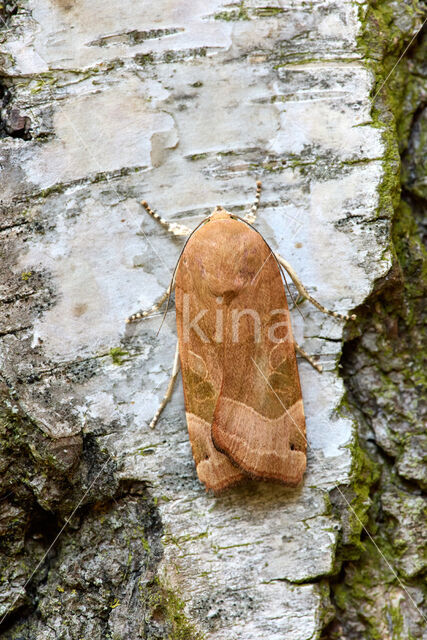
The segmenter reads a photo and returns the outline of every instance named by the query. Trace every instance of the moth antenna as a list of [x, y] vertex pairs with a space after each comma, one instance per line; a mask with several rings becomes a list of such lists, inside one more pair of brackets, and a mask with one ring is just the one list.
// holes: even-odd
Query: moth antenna
[[256, 186], [256, 191], [255, 200], [250, 210], [243, 218], [243, 220], [251, 225], [255, 223], [258, 209], [260, 201], [262, 185], [261, 181], [257, 181]]
[[152, 210], [146, 201], [142, 201], [141, 203], [144, 208], [150, 216], [154, 218], [157, 222], [165, 228], [176, 237], [188, 236], [191, 232], [191, 229], [183, 225], [176, 223], [170, 222], [161, 217], [159, 214]]

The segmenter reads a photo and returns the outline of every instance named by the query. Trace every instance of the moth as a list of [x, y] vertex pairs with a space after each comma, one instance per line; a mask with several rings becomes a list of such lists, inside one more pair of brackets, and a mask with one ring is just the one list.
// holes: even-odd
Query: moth
[[306, 432], [304, 411], [296, 357], [296, 350], [317, 369], [322, 369], [294, 342], [282, 273], [283, 269], [289, 274], [301, 296], [325, 313], [344, 320], [351, 318], [325, 308], [308, 293], [287, 261], [273, 251], [254, 226], [260, 201], [261, 184], [258, 180], [254, 204], [244, 217], [238, 217], [219, 206], [192, 231], [183, 225], [166, 221], [142, 201], [145, 211], [175, 236], [187, 236], [170, 285], [157, 304], [146, 311], [139, 311], [128, 318], [127, 322], [135, 322], [159, 310], [175, 288], [175, 299], [178, 340], [171, 379], [166, 393], [150, 425], [154, 427], [170, 397], [180, 368], [182, 372], [187, 426], [198, 477], [207, 489], [219, 492], [249, 477], [279, 482], [294, 487], [301, 482], [306, 466]]

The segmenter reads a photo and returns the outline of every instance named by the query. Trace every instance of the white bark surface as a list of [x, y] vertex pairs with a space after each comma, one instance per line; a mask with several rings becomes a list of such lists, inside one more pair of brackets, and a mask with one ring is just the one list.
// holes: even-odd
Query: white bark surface
[[[253, 202], [256, 179], [264, 181], [258, 227], [272, 247], [290, 262], [311, 293], [325, 305], [344, 313], [361, 303], [390, 265], [384, 221], [376, 219], [384, 149], [379, 130], [371, 123], [369, 93], [372, 81], [357, 50], [358, 4], [346, 0], [247, 2], [241, 5], [207, 0], [171, 2], [33, 0], [14, 20], [14, 28], [2, 48], [6, 73], [19, 77], [16, 99], [33, 124], [34, 140], [3, 140], [1, 188], [4, 205], [21, 195], [27, 199], [22, 211], [35, 230], [23, 243], [17, 227], [13, 271], [19, 279], [23, 272], [42, 274], [54, 294], [50, 306], [29, 318], [12, 309], [1, 345], [3, 368], [12, 383], [35, 372], [40, 379], [19, 390], [20, 402], [30, 416], [55, 438], [79, 432], [102, 432], [102, 446], [119, 460], [122, 476], [147, 481], [158, 503], [165, 529], [162, 573], [187, 603], [187, 612], [210, 640], [307, 639], [316, 637], [324, 617], [326, 595], [319, 579], [331, 573], [341, 522], [332, 515], [327, 492], [350, 481], [352, 422], [339, 412], [345, 390], [337, 371], [343, 325], [303, 303], [304, 320], [292, 311], [294, 335], [305, 351], [318, 356], [326, 371], [320, 376], [304, 362], [299, 362], [308, 433], [308, 468], [302, 488], [294, 489], [254, 482], [216, 497], [207, 493], [197, 480], [186, 429], [181, 384], [154, 432], [147, 426], [166, 388], [174, 352], [175, 326], [170, 312], [158, 337], [159, 316], [129, 327], [124, 319], [139, 308], [149, 308], [166, 288], [183, 242], [168, 237], [144, 212], [138, 201], [144, 199], [164, 217], [193, 227], [218, 204], [239, 214]], [[126, 352], [121, 366], [114, 364], [108, 350], [119, 346]], [[67, 377], [66, 372], [78, 365], [84, 374]]]

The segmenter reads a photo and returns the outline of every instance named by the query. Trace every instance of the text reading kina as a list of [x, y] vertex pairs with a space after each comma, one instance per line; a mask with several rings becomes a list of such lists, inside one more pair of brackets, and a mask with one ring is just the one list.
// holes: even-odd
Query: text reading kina
[[325, 313], [346, 320], [351, 318], [326, 309], [309, 295], [290, 266], [282, 257], [273, 253], [263, 238], [251, 225], [255, 222], [262, 184], [258, 181], [255, 202], [248, 214], [241, 219], [218, 206], [193, 232], [182, 225], [168, 222], [152, 211], [146, 202], [142, 203], [147, 212], [174, 235], [189, 236], [180, 257], [170, 286], [158, 303], [148, 310], [133, 314], [127, 322], [134, 322], [158, 310], [175, 288], [175, 295], [178, 342], [171, 379], [165, 396], [150, 425], [154, 427], [170, 396], [181, 364], [188, 431], [198, 476], [208, 490], [221, 491], [248, 477], [277, 481], [293, 487], [301, 482], [306, 466], [306, 437], [304, 411], [295, 353], [295, 349], [321, 372], [320, 367], [294, 342], [281, 269], [287, 270], [301, 295]]

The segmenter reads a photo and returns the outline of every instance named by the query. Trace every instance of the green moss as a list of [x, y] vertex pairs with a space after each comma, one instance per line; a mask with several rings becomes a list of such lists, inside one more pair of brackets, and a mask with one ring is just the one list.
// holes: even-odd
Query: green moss
[[179, 536], [175, 536], [170, 530], [167, 530], [164, 535], [163, 540], [163, 544], [166, 545], [172, 544], [182, 549], [182, 545], [188, 542], [193, 540], [197, 540], [208, 537], [208, 531], [201, 532], [197, 534], [184, 534]]
[[66, 183], [58, 183], [32, 194], [32, 198], [46, 198], [51, 195], [65, 192], [68, 188], [89, 183], [94, 184], [106, 182], [114, 178], [124, 177], [141, 171], [147, 167], [144, 166], [134, 166], [130, 167], [124, 167], [118, 170], [112, 171], [104, 171], [93, 174], [86, 179], [79, 179]]
[[283, 8], [266, 6], [264, 7], [260, 7], [254, 10], [255, 15], [259, 16], [260, 17], [270, 17], [275, 16], [279, 14], [283, 14], [285, 12]]
[[147, 539], [143, 536], [141, 536], [141, 542], [144, 549], [147, 553], [150, 553], [151, 549], [150, 550], [150, 545]]
[[256, 170], [260, 169], [264, 172], [269, 173], [281, 173], [290, 166], [284, 161], [280, 160], [281, 161], [275, 161], [259, 163], [251, 163], [250, 167], [252, 170]]
[[368, 524], [368, 511], [371, 505], [371, 501], [370, 496], [373, 485], [378, 481], [380, 474], [379, 467], [371, 459], [360, 445], [356, 437], [356, 441], [351, 445], [352, 459], [352, 470], [351, 472], [352, 482], [351, 486], [353, 494], [350, 500], [350, 508], [348, 518], [349, 536], [345, 546], [341, 548], [340, 552], [342, 560], [357, 559], [364, 550], [364, 545], [361, 541], [361, 533]]
[[[353, 612], [357, 615], [358, 620], [364, 627], [363, 637], [382, 640], [392, 626], [392, 633], [389, 637], [395, 640], [402, 640], [406, 636], [401, 635], [403, 628], [403, 617], [399, 608], [387, 604], [387, 598], [381, 602], [381, 614], [379, 615], [377, 598], [379, 588], [384, 591], [393, 584], [395, 577], [388, 564], [382, 560], [388, 552], [382, 546], [378, 548], [378, 539], [374, 542], [370, 539], [365, 542], [364, 552], [358, 564], [350, 562], [346, 567], [346, 580], [333, 585], [334, 603], [344, 615]], [[327, 639], [334, 640], [340, 639], [344, 636], [331, 634]]]
[[194, 154], [190, 156], [190, 160], [193, 161], [201, 160], [206, 158], [208, 157], [208, 153], [200, 153], [198, 154]]
[[21, 275], [21, 279], [24, 281], [28, 281], [32, 275], [32, 272], [30, 271], [26, 272], [23, 272]]
[[142, 456], [146, 456], [151, 455], [155, 452], [156, 447], [160, 446], [158, 442], [154, 444], [150, 444], [145, 446], [138, 449], [137, 454]]
[[127, 359], [124, 359], [124, 356], [128, 356], [130, 352], [122, 350], [120, 347], [116, 347], [109, 350], [109, 354], [112, 358], [113, 364], [121, 366]]
[[185, 604], [177, 594], [175, 590], [161, 582], [160, 578], [157, 576], [148, 584], [139, 583], [140, 598], [148, 608], [149, 611], [147, 623], [150, 619], [157, 620], [162, 620], [166, 623], [168, 636], [169, 640], [203, 640], [205, 636], [188, 619], [185, 613]]
[[166, 612], [166, 618], [170, 621], [172, 629], [171, 637], [174, 640], [193, 640], [202, 639], [203, 635], [197, 631], [195, 627], [188, 621], [184, 612], [184, 604], [172, 590], [165, 590], [163, 587], [163, 594]]
[[236, 8], [216, 13], [213, 17], [217, 20], [228, 21], [233, 21], [250, 20], [252, 15], [261, 18], [269, 18], [285, 12], [283, 8], [267, 6], [251, 9], [245, 8], [245, 2], [243, 1], [229, 6], [235, 6]]
[[138, 54], [134, 57], [135, 63], [141, 66], [143, 66], [154, 63], [154, 56], [150, 53], [146, 53], [148, 54]]
[[120, 606], [120, 601], [116, 598], [114, 598], [113, 602], [110, 604], [109, 605], [110, 608], [113, 609], [119, 606]]
[[402, 631], [403, 633], [403, 617], [401, 612], [399, 608], [391, 605], [387, 609], [387, 613], [391, 619], [392, 633], [392, 640], [403, 640]]
[[45, 198], [55, 193], [61, 193], [65, 190], [66, 186], [64, 183], [57, 183], [59, 184], [52, 185], [52, 186], [42, 190], [36, 194], [33, 194], [37, 197]]
[[199, 47], [198, 48], [183, 50], [185, 51], [180, 51], [170, 50], [165, 52], [162, 57], [162, 62], [170, 64], [171, 63], [178, 62], [193, 58], [205, 57], [207, 54], [207, 47]]
[[[424, 296], [427, 279], [427, 252], [424, 246], [419, 241], [417, 225], [410, 207], [406, 202], [401, 201], [392, 231], [393, 244], [401, 266], [406, 276], [403, 284], [408, 298], [416, 299]], [[414, 321], [414, 314], [410, 313], [408, 320], [411, 327]]]
[[244, 2], [244, 0], [237, 5], [237, 8], [232, 10], [219, 12], [214, 15], [215, 20], [229, 21], [250, 20], [250, 16]]

